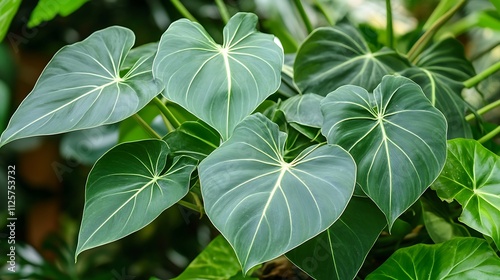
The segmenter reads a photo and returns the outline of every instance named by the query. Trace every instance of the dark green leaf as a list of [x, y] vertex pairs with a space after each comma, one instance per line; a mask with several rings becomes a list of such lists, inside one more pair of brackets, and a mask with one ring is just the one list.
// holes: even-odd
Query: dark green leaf
[[274, 36], [256, 32], [257, 16], [249, 13], [237, 13], [230, 20], [224, 29], [224, 41], [222, 45], [216, 44], [200, 24], [183, 19], [174, 22], [163, 35], [160, 41], [158, 52], [155, 58], [153, 68], [154, 76], [165, 82], [166, 87], [163, 93], [168, 99], [179, 104], [217, 130], [224, 140], [228, 139], [237, 124], [256, 109], [259, 104], [278, 89], [281, 81], [280, 75], [283, 63], [283, 49], [274, 42]]
[[237, 126], [233, 136], [203, 160], [199, 167], [199, 174], [206, 213], [214, 225], [226, 238], [235, 250], [244, 272], [256, 265], [277, 257], [298, 246], [331, 226], [344, 210], [354, 190], [356, 165], [350, 155], [336, 145], [312, 146], [305, 150], [291, 162], [284, 161], [284, 146], [287, 136], [284, 132], [280, 132], [277, 125], [259, 113], [248, 117]]
[[418, 85], [405, 77], [386, 76], [372, 94], [359, 86], [344, 86], [329, 94], [322, 102], [321, 109], [324, 116], [324, 123], [322, 131], [329, 143], [343, 146], [353, 157], [358, 165], [357, 182], [363, 191], [375, 202], [385, 215], [390, 228], [397, 217], [413, 204], [440, 173], [446, 158], [446, 121], [441, 112], [432, 106]]
[[175, 156], [184, 155], [188, 155], [201, 161], [220, 145], [220, 137], [218, 133], [210, 127], [198, 121], [198, 122], [189, 121], [184, 123], [176, 130], [166, 135], [164, 139], [169, 145], [171, 154]]
[[6, 124], [9, 112], [10, 98], [10, 91], [6, 83], [4, 83], [1, 79], [0, 81], [0, 130], [4, 129]]
[[178, 201], [188, 193], [190, 177], [196, 166], [196, 160], [189, 157], [181, 157], [175, 158], [171, 166], [165, 171], [169, 150], [167, 145], [164, 141], [152, 139], [136, 142], [130, 142], [118, 145], [102, 156], [95, 164], [89, 175], [86, 188], [85, 204], [75, 257], [83, 251], [92, 248], [111, 242], [128, 235], [142, 228], [151, 222], [162, 212]]
[[448, 154], [446, 163], [443, 171], [432, 187], [438, 194], [441, 199], [449, 201], [455, 200], [462, 205], [463, 211], [459, 220], [474, 229], [492, 238], [499, 249], [500, 247], [500, 161], [499, 156], [486, 149], [478, 142], [474, 140], [458, 139], [448, 141]]
[[494, 252], [485, 240], [481, 239], [466, 237], [468, 238], [456, 238], [443, 243], [432, 245], [419, 244], [406, 248], [399, 249], [383, 264], [365, 279], [369, 280], [396, 279], [400, 280], [413, 279], [411, 280], [445, 279], [454, 279], [458, 280], [467, 279], [497, 279], [500, 271], [500, 259]]
[[363, 264], [368, 253], [377, 239], [377, 238], [386, 225], [385, 217], [376, 206], [368, 198], [359, 198], [353, 197], [349, 203], [346, 209], [338, 220], [326, 231], [286, 254], [287, 257], [297, 266], [316, 279], [354, 279], [354, 278]]
[[288, 99], [281, 103], [280, 109], [284, 112], [287, 122], [296, 123], [306, 126], [318, 128], [321, 128], [323, 121], [323, 116], [320, 109], [320, 105], [321, 101], [324, 97], [316, 94], [306, 94], [302, 95], [297, 95]]
[[295, 60], [294, 71], [294, 79], [302, 93], [315, 93], [324, 96], [339, 87], [348, 84], [361, 86], [371, 91], [379, 84], [383, 76], [387, 74], [392, 74], [409, 66], [408, 62], [400, 57], [396, 52], [387, 48], [372, 53], [366, 43], [364, 39], [357, 29], [349, 25], [339, 25], [334, 27], [327, 27], [319, 28], [312, 32], [300, 47]]

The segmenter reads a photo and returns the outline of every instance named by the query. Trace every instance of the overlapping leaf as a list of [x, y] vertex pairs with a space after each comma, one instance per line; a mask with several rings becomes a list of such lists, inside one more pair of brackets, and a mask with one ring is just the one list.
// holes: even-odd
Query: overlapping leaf
[[454, 279], [458, 280], [465, 279], [497, 279], [500, 271], [500, 259], [495, 253], [484, 239], [467, 237], [465, 238], [456, 238], [443, 243], [432, 245], [420, 244], [398, 250], [383, 264], [366, 278], [368, 280], [396, 279], [401, 280]]
[[82, 251], [114, 241], [138, 230], [150, 223], [162, 212], [185, 196], [189, 189], [189, 183], [190, 177], [196, 166], [196, 160], [189, 157], [183, 157], [175, 158], [169, 169], [165, 171], [167, 156], [169, 152], [167, 144], [160, 140], [152, 139], [136, 142], [130, 142], [118, 145], [106, 153], [95, 164], [89, 175], [86, 188], [85, 204], [75, 257]]
[[444, 200], [450, 201], [455, 200], [462, 205], [463, 211], [459, 220], [478, 231], [488, 236], [492, 237], [497, 247], [500, 248], [500, 160], [498, 156], [485, 148], [475, 140], [457, 139], [448, 141], [448, 154], [446, 164], [441, 175], [431, 187], [437, 191], [439, 197]]
[[469, 125], [465, 119], [465, 113], [468, 108], [466, 102], [462, 99], [461, 94], [464, 87], [462, 82], [474, 75], [474, 70], [471, 64], [465, 57], [462, 45], [454, 39], [450, 38], [433, 45], [423, 52], [416, 60], [416, 66], [407, 69], [401, 72], [402, 75], [411, 79], [421, 86], [424, 92], [434, 106], [443, 112], [448, 122], [448, 139], [460, 137], [471, 137], [472, 133]]
[[338, 220], [326, 231], [286, 254], [287, 257], [297, 266], [316, 279], [354, 279], [363, 264], [368, 253], [386, 224], [384, 216], [376, 206], [369, 199], [353, 197], [346, 209]]
[[232, 137], [202, 161], [199, 167], [199, 174], [206, 213], [212, 222], [232, 245], [245, 272], [256, 265], [279, 256], [296, 247], [331, 226], [344, 210], [354, 190], [355, 176], [355, 163], [349, 154], [336, 145], [312, 146], [306, 149], [290, 163], [284, 161], [284, 146], [287, 135], [279, 131], [278, 126], [259, 113], [248, 117], [237, 126]]
[[16, 139], [39, 135], [54, 134], [94, 127], [118, 122], [137, 112], [162, 90], [162, 85], [153, 80], [151, 68], [153, 57], [144, 57], [136, 62], [134, 66], [124, 74], [120, 74], [121, 67], [134, 43], [134, 35], [131, 30], [121, 27], [114, 26], [94, 33], [83, 41], [62, 48], [47, 65], [37, 82], [33, 90], [25, 99], [13, 115], [7, 128], [3, 133], [0, 139], [0, 146]]
[[290, 98], [286, 100], [281, 104], [280, 109], [283, 111], [288, 122], [295, 123], [306, 126], [318, 128], [321, 128], [323, 121], [323, 116], [320, 109], [320, 103], [323, 98], [322, 96], [315, 94], [305, 94], [303, 95], [297, 95]]
[[366, 42], [358, 30], [351, 26], [342, 24], [334, 27], [319, 28], [312, 32], [300, 47], [295, 60], [294, 69], [294, 81], [303, 93], [315, 93], [324, 96], [340, 86], [347, 84], [361, 86], [371, 91], [379, 84], [384, 75], [391, 74], [404, 69], [409, 66], [408, 62], [399, 56], [395, 51], [385, 48], [375, 52], [371, 52]]
[[386, 76], [372, 94], [359, 86], [344, 86], [329, 94], [322, 102], [321, 109], [324, 116], [324, 123], [322, 131], [329, 143], [341, 145], [353, 156], [358, 166], [358, 175], [357, 182], [365, 193], [375, 202], [385, 215], [390, 227], [398, 216], [411, 206], [440, 173], [446, 158], [446, 121], [442, 114], [432, 106], [418, 85], [405, 77]]
[[222, 136], [224, 140], [228, 139], [236, 125], [253, 111], [258, 105], [279, 88], [281, 79], [280, 75], [284, 57], [282, 48], [274, 42], [274, 36], [257, 32], [256, 28], [257, 18], [254, 14], [244, 13], [239, 13], [232, 17], [224, 29], [224, 41], [222, 45], [217, 44], [199, 24], [183, 19], [174, 22], [162, 36], [153, 67], [154, 76], [162, 80], [166, 86], [164, 94], [167, 98], [179, 104], [217, 130]]
[[187, 155], [197, 159], [202, 160], [220, 145], [220, 137], [217, 132], [205, 124], [199, 122], [189, 121], [184, 123], [174, 131], [168, 134], [164, 139], [169, 145], [171, 152], [174, 156]]

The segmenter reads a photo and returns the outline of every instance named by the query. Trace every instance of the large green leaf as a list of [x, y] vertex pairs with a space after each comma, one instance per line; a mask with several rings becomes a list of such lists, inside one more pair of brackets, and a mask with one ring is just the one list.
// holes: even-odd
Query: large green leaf
[[90, 0], [61, 0], [57, 1], [49, 0], [39, 0], [38, 3], [32, 13], [28, 22], [28, 27], [32, 28], [36, 26], [45, 21], [49, 21], [58, 15], [64, 16], [68, 16]]
[[435, 107], [442, 111], [448, 122], [448, 139], [460, 137], [471, 137], [472, 133], [469, 125], [465, 119], [465, 113], [468, 108], [466, 102], [462, 99], [461, 94], [464, 87], [462, 82], [474, 75], [474, 70], [471, 64], [465, 57], [462, 45], [454, 39], [450, 38], [433, 45], [423, 52], [416, 60], [416, 66], [407, 69], [401, 72], [402, 75], [411, 79], [421, 86], [423, 91]]
[[14, 140], [32, 136], [54, 134], [94, 127], [118, 122], [134, 114], [147, 104], [150, 100], [161, 92], [163, 86], [153, 79], [151, 70], [153, 57], [145, 57], [137, 61], [134, 67], [121, 76], [120, 69], [134, 43], [134, 35], [131, 30], [121, 27], [114, 26], [94, 33], [83, 41], [62, 48], [48, 64], [42, 73], [33, 90], [21, 104], [12, 117], [8, 126], [0, 138], [0, 146]]
[[500, 268], [500, 259], [495, 253], [485, 240], [475, 238], [467, 237], [465, 238], [456, 238], [443, 243], [432, 245], [420, 244], [398, 250], [383, 264], [366, 278], [367, 280], [394, 279], [403, 280], [410, 279], [414, 280], [443, 279], [454, 279], [458, 280], [469, 279], [498, 279]]
[[277, 257], [296, 247], [331, 226], [344, 210], [354, 190], [355, 176], [355, 163], [349, 154], [336, 145], [312, 146], [305, 150], [290, 163], [284, 161], [284, 146], [287, 135], [279, 130], [277, 125], [259, 113], [248, 117], [237, 126], [232, 137], [201, 162], [199, 172], [206, 213], [212, 222], [226, 238], [235, 250], [239, 260], [246, 272], [253, 266]]
[[324, 123], [322, 131], [329, 143], [341, 145], [353, 156], [358, 166], [357, 182], [363, 191], [375, 202], [385, 215], [390, 228], [398, 216], [414, 203], [439, 174], [446, 160], [446, 121], [441, 112], [432, 106], [418, 85], [405, 77], [385, 76], [379, 86], [371, 93], [360, 87], [350, 85], [341, 87], [328, 95], [322, 102], [321, 109], [324, 116]]
[[315, 93], [324, 96], [340, 86], [349, 84], [363, 87], [371, 91], [378, 85], [385, 74], [392, 74], [409, 66], [408, 62], [401, 58], [395, 51], [385, 48], [375, 52], [371, 52], [366, 42], [357, 29], [349, 25], [340, 24], [334, 27], [327, 27], [319, 28], [312, 32], [300, 47], [295, 60], [294, 69], [294, 78], [297, 85], [303, 93]]
[[199, 24], [183, 19], [174, 22], [162, 36], [159, 45], [158, 53], [155, 58], [153, 68], [154, 76], [164, 81], [166, 87], [163, 93], [167, 98], [179, 104], [217, 130], [222, 136], [224, 140], [228, 139], [236, 125], [243, 119], [256, 109], [258, 105], [279, 88], [284, 57], [282, 48], [274, 42], [274, 36], [257, 32], [255, 28], [257, 21], [257, 15], [246, 13], [238, 13], [232, 17], [224, 29], [224, 41], [222, 45], [217, 44]]
[[203, 280], [207, 279], [220, 280], [226, 280], [236, 275], [241, 274], [241, 268], [233, 249], [227, 241], [220, 234], [192, 261], [182, 274], [171, 280]]
[[179, 157], [174, 159], [170, 167], [165, 171], [166, 164], [169, 151], [167, 144], [160, 140], [152, 139], [136, 142], [128, 142], [116, 146], [101, 157], [94, 166], [89, 175], [86, 188], [85, 204], [75, 257], [82, 251], [114, 241], [138, 230], [150, 223], [162, 212], [185, 196], [189, 189], [189, 183], [190, 177], [196, 166], [196, 160], [189, 157]]
[[297, 266], [316, 279], [354, 279], [359, 270], [363, 264], [368, 253], [377, 239], [379, 235], [386, 225], [384, 216], [376, 206], [369, 199], [353, 197], [346, 209], [339, 219], [326, 231], [286, 254], [287, 257]]
[[21, 4], [21, 0], [12, 0], [8, 1], [0, 1], [0, 42], [3, 40], [9, 28], [11, 22], [18, 9], [20, 4]]
[[459, 220], [474, 229], [482, 233], [491, 237], [494, 241], [498, 248], [500, 248], [500, 160], [498, 156], [482, 146], [481, 144], [474, 140], [458, 139], [448, 141], [448, 154], [446, 163], [442, 173], [432, 186], [433, 189], [437, 191], [439, 197], [444, 200], [450, 201], [455, 200], [462, 205], [463, 211]]

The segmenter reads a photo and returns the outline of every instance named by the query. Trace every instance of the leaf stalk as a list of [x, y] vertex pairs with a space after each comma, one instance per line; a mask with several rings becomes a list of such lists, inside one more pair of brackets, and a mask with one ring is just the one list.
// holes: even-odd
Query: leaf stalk
[[215, 0], [216, 4], [221, 15], [222, 21], [223, 19], [224, 24], [227, 24], [230, 18], [230, 16], [226, 6], [223, 1], [224, 0]]
[[134, 118], [145, 131], [151, 136], [155, 138], [160, 139], [162, 138], [157, 132], [152, 129], [152, 127], [137, 113], [133, 115]]
[[313, 27], [311, 22], [301, 2], [301, 0], [294, 0], [295, 5], [305, 25], [307, 31], [310, 33], [313, 31]]
[[180, 1], [181, 0], [171, 0], [172, 3], [175, 7], [181, 14], [181, 15], [190, 20], [194, 22], [198, 22], [198, 21], [187, 9]]

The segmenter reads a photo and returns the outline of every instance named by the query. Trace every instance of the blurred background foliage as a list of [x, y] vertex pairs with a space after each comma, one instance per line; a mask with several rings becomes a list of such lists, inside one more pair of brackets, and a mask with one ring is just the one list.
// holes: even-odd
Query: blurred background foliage
[[[201, 220], [198, 214], [180, 206], [171, 207], [146, 228], [119, 241], [84, 252], [74, 264], [74, 253], [84, 202], [84, 188], [87, 175], [93, 163], [108, 149], [120, 141], [140, 137], [142, 131], [133, 129], [125, 122], [120, 126], [110, 126], [70, 133], [60, 136], [39, 137], [16, 141], [0, 149], [0, 170], [7, 170], [7, 165], [15, 165], [17, 174], [16, 197], [16, 237], [18, 272], [1, 279], [147, 279], [151, 277], [170, 279], [180, 274], [184, 269], [218, 233], [204, 216]], [[36, 6], [49, 1], [23, 0], [20, 5], [0, 46], [0, 129], [4, 129], [8, 118], [31, 90], [44, 67], [57, 50], [66, 45], [82, 40], [95, 31], [113, 25], [120, 25], [132, 29], [136, 35], [136, 46], [157, 41], [172, 21], [182, 18], [171, 1], [151, 0], [54, 1], [68, 5], [67, 9], [51, 11], [48, 17], [31, 18]], [[465, 44], [467, 57], [471, 59], [478, 73], [500, 58], [500, 15], [488, 0], [469, 1], [462, 11], [445, 26], [436, 37], [456, 36]], [[360, 25], [372, 48], [379, 48], [385, 39], [385, 0], [301, 0], [315, 28], [343, 21], [350, 21]], [[286, 53], [292, 55], [307, 35], [307, 31], [292, 0], [225, 0], [231, 14], [240, 11], [254, 12], [259, 16], [261, 30], [279, 37]], [[406, 51], [421, 33], [424, 24], [440, 1], [436, 0], [392, 0], [395, 29], [400, 51]], [[184, 0], [183, 3], [217, 41], [221, 42], [223, 22], [213, 0]], [[496, 73], [476, 89], [464, 91], [463, 96], [475, 107], [480, 107], [499, 98], [500, 74]], [[260, 279], [307, 279], [304, 275], [297, 272], [287, 274], [284, 270], [294, 271], [279, 261], [273, 265], [265, 265], [260, 274]], [[387, 258], [389, 253], [382, 239], [375, 247], [360, 275], [367, 273]], [[0, 209], [0, 240], [1, 252], [7, 252], [6, 205]], [[500, 114], [499, 110], [493, 110], [484, 116], [485, 122], [477, 126], [477, 131], [495, 128]], [[409, 215], [407, 229], [391, 237], [400, 245], [416, 226], [415, 218]], [[153, 122], [157, 113], [144, 110], [143, 117]], [[497, 143], [493, 141], [486, 144], [494, 151], [499, 152]], [[0, 176], [0, 185], [7, 186], [5, 176]], [[1, 191], [2, 206], [6, 200], [6, 191]], [[6, 264], [6, 254], [1, 254], [0, 263]], [[44, 20], [56, 15], [52, 20]]]

